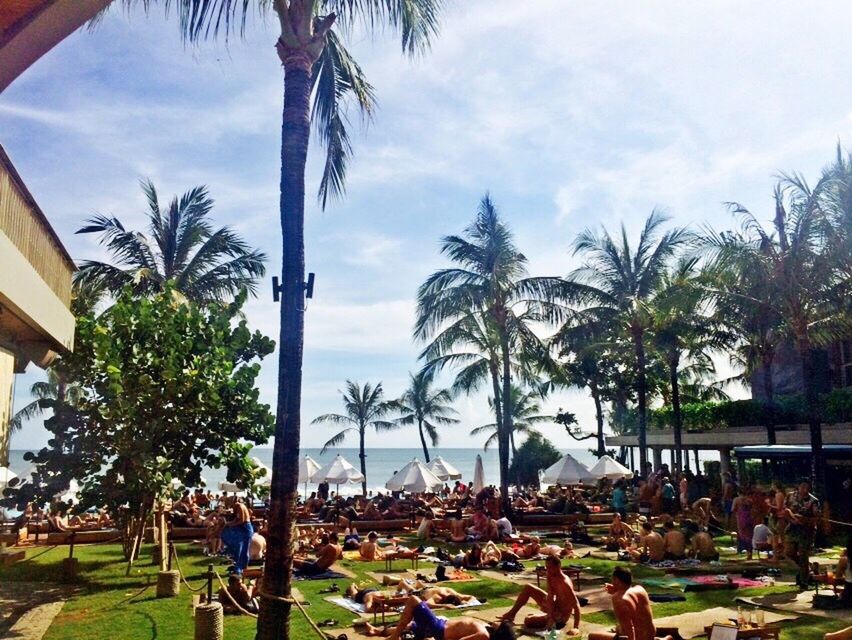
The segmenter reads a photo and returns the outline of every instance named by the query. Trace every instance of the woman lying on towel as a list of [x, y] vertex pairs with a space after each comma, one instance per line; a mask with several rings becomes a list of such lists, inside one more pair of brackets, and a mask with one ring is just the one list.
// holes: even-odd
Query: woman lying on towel
[[427, 604], [416, 596], [410, 596], [406, 602], [405, 607], [396, 626], [390, 629], [386, 629], [374, 626], [365, 621], [366, 636], [383, 636], [395, 640], [399, 640], [405, 631], [410, 631], [416, 640], [431, 638], [438, 640], [515, 640], [516, 636], [511, 626], [507, 623], [502, 623], [496, 627], [490, 627], [484, 622], [474, 619], [461, 617], [449, 619], [437, 617]]
[[431, 608], [442, 607], [455, 607], [472, 601], [476, 597], [460, 593], [451, 588], [428, 585], [418, 581], [410, 582], [403, 580], [398, 583], [396, 591], [381, 590], [374, 588], [359, 589], [357, 584], [353, 583], [348, 587], [344, 595], [356, 603], [363, 605], [366, 613], [380, 612], [382, 603], [389, 601], [403, 604], [408, 596], [416, 595]]

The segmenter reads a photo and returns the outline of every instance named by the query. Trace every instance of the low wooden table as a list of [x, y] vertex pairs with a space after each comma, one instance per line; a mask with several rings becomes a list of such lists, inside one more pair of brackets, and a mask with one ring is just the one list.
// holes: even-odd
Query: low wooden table
[[385, 571], [393, 571], [393, 561], [397, 559], [409, 559], [411, 562], [411, 568], [416, 570], [418, 567], [418, 554], [416, 553], [410, 556], [401, 556], [397, 553], [393, 552], [385, 552], [384, 556], [385, 564]]
[[[762, 640], [779, 640], [781, 627], [777, 625], [769, 624], [758, 627], [742, 628], [737, 630], [737, 640], [745, 640], [753, 638], [759, 638]], [[713, 625], [705, 626], [705, 633], [709, 638], [712, 632]]]

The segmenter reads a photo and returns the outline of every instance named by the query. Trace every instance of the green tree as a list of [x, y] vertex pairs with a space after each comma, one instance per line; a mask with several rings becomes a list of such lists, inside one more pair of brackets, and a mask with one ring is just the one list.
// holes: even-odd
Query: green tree
[[536, 489], [539, 487], [539, 472], [549, 467], [557, 462], [561, 456], [560, 452], [538, 432], [532, 432], [525, 441], [518, 449], [511, 463], [510, 472], [520, 486], [529, 487]]
[[51, 435], [49, 446], [24, 457], [35, 464], [34, 481], [20, 487], [11, 499], [20, 508], [33, 499], [43, 503], [68, 487], [71, 479], [81, 482], [81, 506], [107, 506], [113, 514], [127, 514], [134, 520], [125, 522], [126, 551], [131, 558], [138, 549], [128, 544], [130, 532], [139, 532], [155, 502], [165, 494], [174, 478], [190, 486], [198, 483], [203, 466], [219, 466], [229, 443], [242, 440], [261, 445], [272, 433], [273, 418], [267, 405], [260, 403], [256, 380], [260, 370], [259, 360], [274, 351], [274, 342], [247, 327], [240, 315], [245, 293], [229, 305], [202, 307], [176, 298], [169, 284], [162, 292], [149, 297], [135, 297], [128, 286], [119, 295], [114, 305], [101, 314], [78, 318], [74, 352], [63, 356], [54, 368], [64, 380], [73, 381], [80, 391], [74, 402], [52, 398], [43, 402], [54, 414], [44, 422]]
[[815, 347], [840, 339], [849, 328], [848, 307], [849, 280], [847, 274], [848, 260], [837, 254], [837, 236], [845, 233], [835, 228], [830, 214], [832, 201], [827, 198], [828, 188], [833, 178], [829, 170], [812, 189], [800, 175], [784, 176], [775, 191], [775, 213], [771, 230], [766, 230], [749, 210], [739, 204], [731, 204], [732, 211], [741, 218], [739, 231], [714, 235], [708, 240], [715, 259], [721, 266], [741, 271], [751, 270], [772, 282], [773, 306], [780, 320], [779, 332], [793, 341], [801, 361], [803, 383], [807, 406], [812, 455], [812, 473], [815, 485], [821, 491], [824, 487], [824, 460], [818, 385], [814, 368], [813, 352]]
[[655, 209], [646, 221], [635, 250], [630, 245], [625, 228], [621, 226], [621, 238], [617, 243], [604, 228], [599, 231], [588, 229], [580, 234], [574, 242], [574, 254], [585, 257], [584, 264], [569, 275], [567, 288], [573, 298], [584, 306], [579, 314], [590, 322], [609, 324], [618, 328], [619, 334], [626, 336], [633, 348], [638, 408], [638, 433], [641, 473], [647, 473], [647, 411], [648, 399], [647, 376], [647, 334], [650, 329], [652, 316], [648, 305], [658, 289], [668, 264], [675, 254], [690, 238], [690, 233], [678, 227], [661, 233], [667, 218]]
[[365, 438], [368, 427], [372, 427], [379, 433], [399, 428], [399, 424], [391, 420], [385, 420], [386, 416], [399, 409], [396, 401], [384, 401], [384, 392], [381, 381], [374, 386], [367, 382], [362, 387], [359, 383], [347, 380], [342, 395], [345, 413], [341, 414], [324, 414], [314, 419], [311, 424], [331, 424], [345, 427], [325, 443], [322, 449], [323, 454], [328, 448], [340, 445], [349, 433], [356, 433], [359, 438], [359, 450], [360, 470], [364, 478], [362, 485], [362, 495], [367, 496], [367, 484]]
[[256, 294], [256, 280], [265, 274], [263, 253], [252, 249], [233, 231], [227, 227], [215, 229], [209, 219], [214, 202], [209, 196], [205, 186], [198, 186], [171, 200], [166, 209], [162, 210], [156, 189], [149, 180], [141, 184], [149, 205], [147, 213], [149, 236], [137, 231], [127, 230], [118, 218], [99, 215], [93, 216], [77, 233], [98, 233], [101, 244], [106, 246], [115, 263], [85, 260], [74, 276], [75, 289], [99, 297], [104, 294], [118, 295], [124, 287], [129, 286], [138, 294], [148, 294], [162, 290], [167, 282], [173, 283], [174, 289], [189, 299], [200, 303], [230, 300], [244, 289]]
[[30, 388], [30, 393], [35, 399], [17, 411], [10, 421], [10, 433], [21, 429], [25, 421], [35, 419], [43, 415], [46, 409], [58, 400], [65, 400], [68, 404], [75, 405], [83, 393], [77, 384], [69, 384], [61, 379], [53, 367], [47, 369], [47, 380], [35, 382]]
[[554, 322], [560, 317], [561, 307], [554, 302], [562, 282], [560, 278], [526, 277], [527, 258], [515, 246], [511, 231], [500, 218], [491, 198], [487, 194], [481, 201], [474, 222], [465, 229], [464, 234], [443, 237], [442, 251], [456, 266], [436, 271], [419, 287], [415, 338], [422, 340], [429, 339], [456, 322], [471, 315], [482, 314], [486, 337], [496, 340], [500, 382], [499, 393], [494, 396], [501, 408], [502, 422], [497, 422], [500, 485], [505, 511], [510, 511], [508, 487], [510, 436], [513, 430], [511, 395], [513, 353], [520, 354], [533, 351], [534, 344], [542, 354], [545, 350], [531, 327], [537, 324]]
[[[536, 390], [525, 391], [516, 385], [512, 385], [511, 392], [512, 424], [512, 430], [509, 435], [509, 441], [513, 457], [517, 453], [516, 440], [516, 435], [528, 436], [539, 433], [534, 425], [554, 421], [554, 416], [541, 414], [541, 393]], [[487, 451], [498, 439], [498, 429], [496, 423], [490, 423], [473, 428], [470, 433], [471, 436], [480, 436], [487, 433], [491, 435], [485, 440], [483, 448]], [[496, 404], [494, 398], [489, 397], [488, 402], [491, 409]]]
[[410, 374], [410, 382], [408, 388], [397, 402], [395, 409], [403, 413], [396, 421], [401, 425], [417, 425], [425, 460], [428, 464], [430, 457], [426, 438], [427, 434], [433, 447], [437, 446], [439, 441], [438, 426], [456, 424], [460, 421], [454, 416], [458, 414], [451, 405], [452, 395], [449, 389], [432, 389], [433, 375], [432, 370], [425, 369], [415, 374]]

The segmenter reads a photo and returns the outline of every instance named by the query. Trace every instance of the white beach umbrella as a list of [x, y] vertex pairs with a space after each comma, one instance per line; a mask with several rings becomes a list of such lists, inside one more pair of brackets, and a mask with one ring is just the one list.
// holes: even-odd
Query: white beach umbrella
[[339, 494], [339, 485], [341, 484], [362, 482], [366, 477], [359, 471], [341, 455], [339, 453], [334, 459], [319, 469], [310, 479], [314, 482], [319, 483], [324, 481], [337, 486]]
[[307, 485], [314, 475], [320, 468], [319, 464], [309, 456], [307, 455], [300, 460], [299, 469], [299, 482], [305, 484], [305, 494], [307, 497]]
[[237, 492], [241, 490], [235, 483], [227, 481], [220, 481], [218, 484], [218, 488], [220, 491], [231, 492]]
[[427, 466], [436, 476], [442, 480], [454, 480], [462, 478], [462, 473], [452, 465], [439, 456], [428, 463]]
[[606, 479], [615, 480], [624, 478], [629, 479], [633, 477], [633, 473], [626, 467], [608, 455], [603, 455], [588, 472], [597, 479], [608, 478]]
[[0, 466], [0, 490], [5, 489], [9, 481], [17, 477], [17, 475], [8, 467], [4, 466]]
[[585, 483], [593, 483], [596, 479], [590, 472], [588, 468], [574, 458], [570, 454], [566, 454], [552, 466], [545, 470], [541, 480], [545, 483], [550, 484], [571, 485]]
[[485, 482], [484, 469], [481, 455], [477, 454], [472, 485], [471, 490], [474, 495], [480, 492], [485, 486]]
[[76, 505], [79, 501], [77, 494], [80, 490], [78, 482], [73, 478], [69, 483], [69, 487], [65, 492], [61, 492], [54, 495], [54, 499], [65, 503], [69, 502]]
[[443, 485], [443, 481], [437, 476], [423, 463], [416, 458], [407, 464], [399, 471], [386, 483], [385, 487], [392, 491], [405, 491], [415, 493], [438, 491]]

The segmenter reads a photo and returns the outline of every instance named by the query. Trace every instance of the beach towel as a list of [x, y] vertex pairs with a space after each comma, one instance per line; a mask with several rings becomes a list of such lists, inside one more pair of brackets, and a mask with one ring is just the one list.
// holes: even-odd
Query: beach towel
[[739, 588], [763, 587], [768, 585], [763, 581], [740, 577], [733, 577], [725, 575], [699, 575], [692, 578], [693, 581], [700, 584], [714, 584], [726, 582], [733, 583]]
[[688, 585], [694, 585], [698, 583], [689, 578], [667, 577], [663, 578], [642, 578], [637, 581], [644, 586], [650, 586], [667, 589], [676, 589], [685, 590]]
[[293, 577], [296, 580], [324, 580], [335, 579], [340, 580], [348, 577], [344, 574], [339, 572], [329, 570], [320, 574], [310, 575], [301, 575], [294, 572]]
[[[344, 608], [354, 613], [361, 615], [367, 615], [363, 604], [357, 603], [350, 599], [340, 596], [327, 598], [327, 601]], [[457, 610], [478, 607], [484, 604], [475, 598], [468, 602], [454, 606], [440, 605], [434, 607], [435, 610], [448, 609], [452, 609]], [[400, 612], [404, 607], [401, 605], [395, 609]]]

